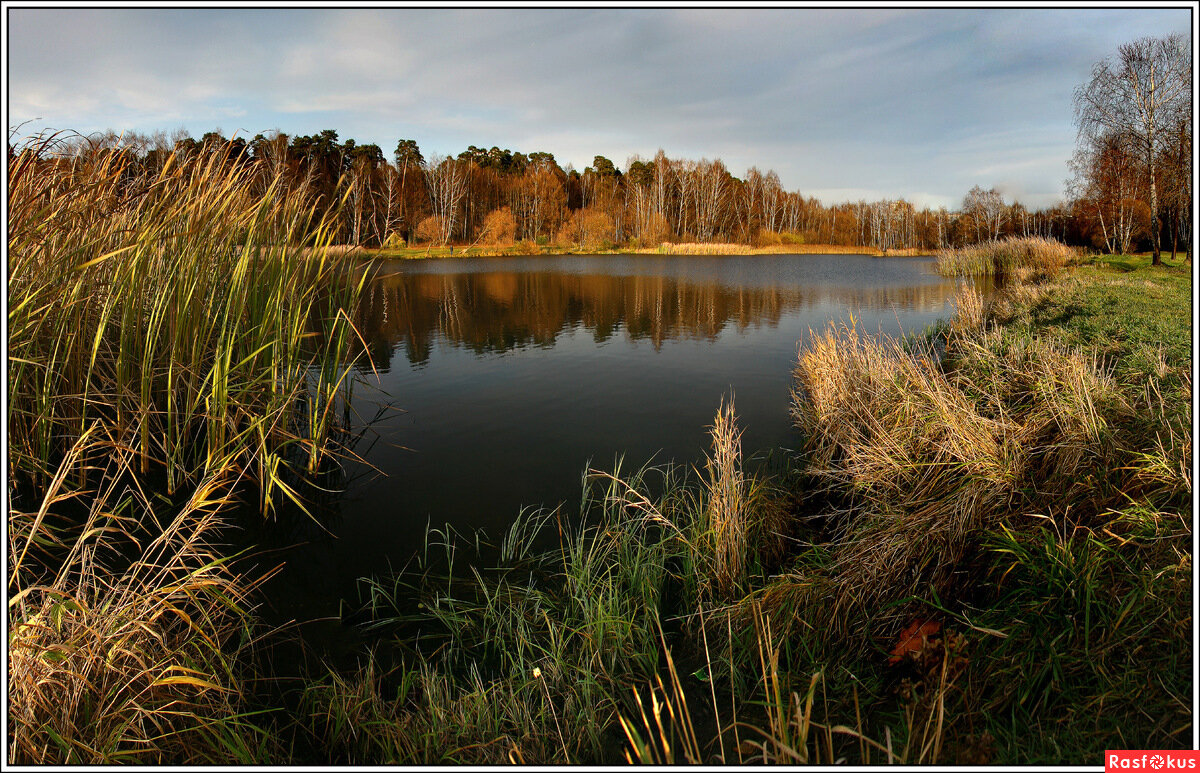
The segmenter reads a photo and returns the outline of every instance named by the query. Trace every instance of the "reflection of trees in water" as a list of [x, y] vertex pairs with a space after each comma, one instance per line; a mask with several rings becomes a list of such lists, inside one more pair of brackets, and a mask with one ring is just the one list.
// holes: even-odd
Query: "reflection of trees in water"
[[435, 335], [479, 353], [502, 352], [531, 345], [550, 346], [563, 330], [581, 326], [591, 331], [597, 343], [610, 339], [622, 326], [630, 340], [649, 340], [657, 350], [668, 339], [713, 339], [729, 324], [741, 331], [763, 325], [776, 326], [784, 313], [805, 308], [834, 305], [865, 310], [909, 309], [923, 311], [939, 311], [956, 290], [951, 279], [910, 286], [862, 287], [819, 285], [800, 287], [734, 287], [713, 283], [699, 283], [658, 276], [623, 276], [496, 272], [459, 274], [381, 274], [368, 284], [355, 320], [369, 345], [376, 368], [388, 369], [394, 346], [402, 342], [409, 362], [417, 365], [428, 361]]

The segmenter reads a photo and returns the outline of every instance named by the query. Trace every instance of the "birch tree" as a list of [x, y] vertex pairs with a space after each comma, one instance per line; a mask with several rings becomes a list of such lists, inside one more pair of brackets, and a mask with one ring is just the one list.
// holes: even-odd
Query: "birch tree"
[[1107, 135], [1129, 135], [1136, 144], [1147, 174], [1150, 227], [1154, 265], [1161, 265], [1158, 178], [1162, 155], [1169, 139], [1165, 130], [1175, 126], [1184, 112], [1190, 112], [1192, 70], [1189, 45], [1182, 35], [1172, 35], [1162, 38], [1142, 38], [1120, 46], [1115, 60], [1106, 58], [1094, 66], [1090, 80], [1075, 91], [1075, 113], [1081, 143], [1092, 144]]
[[440, 233], [436, 236], [440, 244], [447, 244], [457, 222], [458, 209], [465, 193], [468, 177], [464, 162], [440, 155], [432, 155], [423, 165], [424, 177], [429, 194], [433, 215], [438, 219]]

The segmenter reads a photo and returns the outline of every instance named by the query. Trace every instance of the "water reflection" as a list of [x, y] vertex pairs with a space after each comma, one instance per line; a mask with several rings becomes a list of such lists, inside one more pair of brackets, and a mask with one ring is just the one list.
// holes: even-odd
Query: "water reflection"
[[286, 617], [308, 618], [336, 614], [344, 600], [354, 602], [359, 576], [386, 575], [424, 549], [425, 526], [503, 535], [522, 507], [563, 505], [563, 517], [571, 518], [581, 494], [581, 474], [590, 467], [611, 470], [623, 456], [627, 470], [648, 463], [701, 464], [708, 442], [707, 429], [719, 404], [735, 393], [744, 454], [800, 447], [788, 415], [792, 370], [808, 333], [853, 313], [858, 331], [893, 335], [920, 330], [950, 312], [958, 282], [933, 275], [928, 260], [776, 255], [772, 256], [582, 256], [416, 261], [381, 266], [356, 314], [359, 331], [370, 348], [379, 379], [365, 365], [352, 400], [356, 426], [380, 416], [356, 449], [366, 463], [348, 466], [348, 489], [336, 498], [339, 515], [322, 520], [329, 532], [296, 534], [309, 542], [272, 587], [273, 601]]
[[[419, 366], [428, 363], [437, 338], [480, 355], [498, 353], [535, 346], [552, 347], [563, 332], [582, 327], [600, 344], [619, 334], [629, 341], [647, 340], [657, 351], [668, 340], [714, 340], [730, 326], [740, 332], [766, 325], [774, 328], [789, 312], [817, 308], [842, 308], [878, 311], [936, 312], [942, 310], [957, 288], [954, 281], [911, 272], [907, 283], [863, 284], [812, 282], [805, 284], [727, 284], [712, 276], [686, 278], [658, 275], [623, 275], [510, 270], [455, 273], [419, 273], [401, 270], [381, 271], [369, 283], [357, 315], [358, 328], [368, 343], [376, 369], [389, 371], [394, 350], [402, 349], [409, 364]], [[863, 273], [863, 258], [852, 261], [837, 255], [855, 273]]]

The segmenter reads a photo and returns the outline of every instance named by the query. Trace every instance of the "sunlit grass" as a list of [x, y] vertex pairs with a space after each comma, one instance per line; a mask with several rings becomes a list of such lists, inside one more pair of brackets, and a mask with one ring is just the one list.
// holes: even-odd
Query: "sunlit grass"
[[57, 137], [22, 142], [9, 157], [8, 377], [10, 714], [10, 763], [255, 762], [272, 744], [241, 713], [242, 686], [254, 621], [247, 594], [254, 581], [233, 575], [213, 540], [234, 507], [247, 505], [268, 516], [285, 499], [304, 507], [299, 483], [325, 467], [335, 423], [331, 408], [346, 379], [345, 353], [353, 331], [348, 314], [361, 284], [342, 279], [340, 263], [327, 251], [327, 230], [304, 192], [219, 161], [220, 153], [188, 159], [171, 156], [160, 170], [143, 169], [119, 150], [59, 157]]
[[1082, 256], [1081, 252], [1053, 239], [1041, 237], [1007, 237], [1007, 238], [977, 243], [959, 248], [946, 248], [936, 253], [938, 271], [943, 275], [952, 276], [989, 274], [1040, 277], [1052, 277], [1058, 274], [1064, 267], [1078, 263]]

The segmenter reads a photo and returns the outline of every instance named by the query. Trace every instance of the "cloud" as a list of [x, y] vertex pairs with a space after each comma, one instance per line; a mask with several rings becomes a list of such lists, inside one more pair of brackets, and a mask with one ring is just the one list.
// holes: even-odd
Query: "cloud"
[[671, 157], [720, 158], [738, 175], [751, 165], [775, 169], [788, 189], [848, 196], [867, 191], [956, 201], [970, 185], [1004, 183], [1048, 203], [1059, 194], [1074, 141], [1070, 95], [1094, 62], [1134, 36], [1189, 30], [1188, 9], [1129, 11], [1117, 9], [142, 9], [34, 9], [10, 9], [9, 125], [37, 117], [54, 128], [156, 130], [187, 124], [198, 134], [233, 118], [250, 132], [276, 127], [293, 134], [336, 128], [339, 134], [390, 149], [401, 136], [442, 152], [455, 153], [471, 144], [550, 152], [581, 169], [598, 153], [618, 161], [664, 148]]

